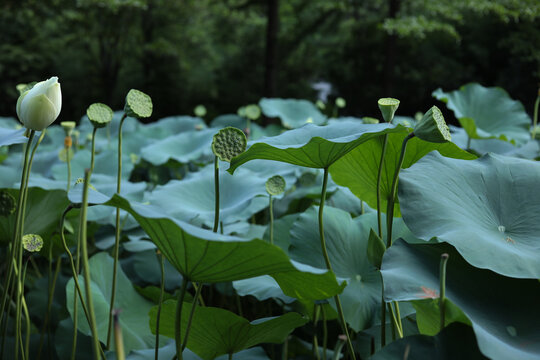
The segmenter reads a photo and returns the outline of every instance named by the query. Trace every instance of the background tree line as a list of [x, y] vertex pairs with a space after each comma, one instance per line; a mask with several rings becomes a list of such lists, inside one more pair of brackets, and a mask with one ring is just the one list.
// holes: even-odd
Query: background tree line
[[339, 95], [347, 100], [346, 113], [377, 116], [376, 99], [385, 96], [398, 97], [402, 102], [400, 114], [411, 114], [432, 104], [431, 92], [439, 86], [448, 91], [473, 80], [487, 86], [501, 86], [524, 104], [530, 113], [536, 96], [540, 78], [540, 3], [535, 0], [233, 0], [3, 0], [0, 4], [0, 112], [1, 116], [15, 116], [18, 83], [44, 79], [53, 75], [59, 75], [65, 101], [60, 120], [77, 120], [91, 102], [104, 102], [115, 108], [122, 108], [126, 91], [135, 87], [151, 95], [155, 105], [155, 119], [168, 115], [191, 114], [196, 104], [205, 104], [211, 116], [223, 113], [233, 113], [242, 105], [256, 102], [263, 96], [317, 99], [313, 83], [323, 81], [332, 84], [331, 99]]

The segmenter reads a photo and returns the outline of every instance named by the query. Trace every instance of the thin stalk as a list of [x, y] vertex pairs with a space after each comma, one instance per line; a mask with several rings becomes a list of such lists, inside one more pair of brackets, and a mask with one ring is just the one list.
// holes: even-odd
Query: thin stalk
[[401, 319], [400, 311], [399, 307], [399, 303], [396, 301], [394, 301], [394, 303], [396, 314], [398, 329], [400, 329], [401, 335], [402, 338], [404, 335], [403, 331], [403, 327]]
[[399, 173], [403, 164], [404, 158], [406, 151], [407, 144], [410, 139], [414, 137], [414, 133], [410, 133], [403, 141], [399, 160], [395, 171], [393, 180], [391, 188], [391, 192], [388, 199], [387, 211], [386, 215], [387, 229], [387, 249], [391, 246], [392, 233], [393, 217], [395, 201], [397, 193], [397, 189]]
[[176, 356], [178, 360], [183, 360], [183, 354], [181, 332], [181, 318], [183, 302], [185, 297], [188, 280], [184, 275], [183, 278], [177, 304], [175, 322], [175, 332], [176, 352]]
[[324, 305], [321, 305], [321, 311], [323, 326], [323, 360], [327, 360], [327, 353], [326, 355], [327, 350], [328, 340], [328, 336], [327, 321], [326, 312], [324, 308]]
[[219, 161], [217, 156], [215, 156], [214, 163], [214, 171], [215, 193], [215, 212], [214, 223], [213, 232], [217, 232], [218, 228], [219, 221], [220, 203], [219, 181]]
[[532, 139], [535, 139], [536, 137], [537, 126], [538, 120], [538, 116], [540, 101], [540, 90], [539, 88], [539, 93], [535, 102], [534, 108], [533, 119], [533, 124]]
[[160, 318], [163, 300], [164, 294], [165, 281], [164, 276], [164, 268], [163, 255], [158, 250], [157, 255], [160, 265], [161, 282], [160, 285], [160, 294], [157, 313], [156, 325], [156, 329], [155, 352], [155, 360], [158, 360], [159, 356], [159, 336]]
[[270, 243], [273, 244], [274, 244], [274, 224], [273, 207], [273, 200], [272, 195], [269, 195], [269, 205], [270, 223]]
[[[42, 328], [40, 337], [40, 341], [37, 354], [37, 359], [39, 360], [41, 358], [42, 348], [44, 343], [44, 339], [45, 331], [47, 331], [50, 339], [49, 325], [48, 325], [55, 290], [56, 284], [60, 270], [61, 266], [61, 258], [59, 255], [56, 265], [54, 275], [52, 278], [52, 281], [50, 281], [49, 289], [47, 306], [47, 310]], [[49, 255], [50, 259], [52, 259], [52, 245]], [[51, 270], [49, 274], [49, 279], [52, 274]]]
[[467, 139], [467, 143], [466, 150], [469, 150], [471, 146], [471, 140], [472, 140], [470, 136], [468, 136]]
[[[324, 168], [323, 182], [320, 202], [318, 219], [319, 225], [319, 231], [322, 251], [325, 262], [328, 270], [333, 271], [331, 265], [327, 251], [324, 232], [323, 217], [323, 213], [327, 187], [328, 179], [328, 168]], [[357, 359], [356, 358], [353, 346], [350, 337], [344, 315], [340, 299], [338, 295], [335, 295], [334, 298], [336, 304], [338, 315], [343, 331], [346, 336], [347, 340], [347, 345], [350, 353], [353, 360]]]
[[[392, 304], [393, 303], [388, 303], [388, 304], [393, 322], [393, 328], [392, 326], [393, 331], [397, 331], [399, 338], [403, 338], [403, 331], [401, 327], [400, 326], [400, 321], [398, 321], [398, 318], [396, 314], [399, 314], [399, 309], [395, 310]], [[394, 304], [397, 308], [397, 304], [395, 301]], [[395, 337], [395, 334], [393, 334], [393, 337]]]
[[89, 264], [88, 260], [87, 237], [87, 226], [86, 222], [88, 201], [88, 191], [90, 175], [90, 171], [87, 169], [85, 173], [82, 202], [80, 214], [80, 222], [79, 241], [81, 245], [82, 255], [82, 261], [84, 272], [86, 299], [88, 305], [89, 321], [89, 325], [91, 330], [93, 343], [93, 349], [94, 359], [99, 360], [100, 354], [100, 344], [97, 330], [92, 297], [91, 290], [91, 284]]
[[287, 360], [288, 358], [288, 343], [289, 337], [287, 337], [284, 342], [282, 349], [282, 355], [281, 359], [283, 360]]
[[378, 170], [376, 187], [377, 205], [377, 212], [378, 234], [381, 239], [383, 235], [382, 232], [382, 222], [381, 199], [381, 188], [382, 170], [383, 168], [385, 155], [387, 147], [388, 139], [388, 134], [384, 134], [381, 156]]
[[[25, 323], [26, 331], [24, 351], [23, 353], [22, 351], [23, 359], [29, 359], [30, 336], [31, 330], [31, 321], [24, 295], [24, 292], [21, 297], [22, 308], [24, 313], [25, 319]], [[26, 276], [27, 270], [28, 261], [26, 261], [25, 264], [22, 277], [22, 283], [24, 284]]]
[[449, 256], [446, 252], [441, 255], [440, 266], [440, 296], [439, 300], [440, 316], [440, 330], [442, 331], [445, 326], [445, 294], [446, 272], [446, 267]]
[[382, 285], [381, 298], [381, 348], [385, 346], [386, 344], [386, 303], [384, 300], [384, 285]]
[[228, 360], [232, 360], [233, 358], [233, 354], [231, 351], [228, 355]]
[[196, 293], [200, 294], [198, 296], [199, 304], [204, 307], [205, 305], [203, 298], [201, 294], [202, 289], [200, 291], [199, 288], [200, 287], [202, 288], [203, 284], [201, 283], [192, 282], [192, 286], [195, 288], [196, 292]]
[[314, 306], [313, 319], [313, 333], [312, 348], [312, 352], [315, 359], [320, 360], [320, 358], [318, 346], [317, 329], [317, 325], [319, 313], [320, 310], [319, 305], [315, 304]]
[[122, 329], [119, 322], [119, 315], [120, 311], [115, 311], [113, 316], [114, 326], [114, 334], [116, 353], [116, 359], [119, 360], [125, 360], [125, 355], [124, 344], [123, 340]]
[[[113, 318], [113, 314], [116, 292], [117, 273], [119, 252], [120, 237], [121, 233], [120, 222], [120, 208], [116, 207], [115, 234], [114, 256], [113, 269], [113, 273], [110, 304], [106, 348], [110, 348], [111, 335]], [[120, 121], [118, 132], [118, 148], [117, 189], [117, 194], [120, 194], [121, 188], [122, 160], [122, 129], [124, 121], [127, 116], [125, 112]]]
[[197, 300], [200, 296], [200, 295], [202, 288], [202, 284], [200, 284], [200, 286], [196, 288], [196, 292], [194, 298], [193, 304], [190, 312], [186, 329], [186, 333], [183, 340], [182, 347], [182, 351], [186, 348], [190, 330], [194, 315], [196, 306], [197, 306]]
[[92, 135], [91, 148], [91, 159], [90, 172], [93, 172], [95, 164], [95, 143], [96, 133], [98, 128], [94, 127]]

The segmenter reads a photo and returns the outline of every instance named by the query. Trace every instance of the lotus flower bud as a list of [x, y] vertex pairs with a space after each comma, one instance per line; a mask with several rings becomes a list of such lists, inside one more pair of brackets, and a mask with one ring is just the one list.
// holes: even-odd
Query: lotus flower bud
[[434, 106], [426, 112], [421, 120], [417, 124], [414, 129], [414, 135], [419, 138], [426, 141], [436, 143], [442, 143], [451, 141], [451, 135], [449, 129], [439, 108]]
[[21, 94], [17, 102], [16, 109], [17, 115], [20, 121], [26, 128], [37, 131], [42, 131], [56, 120], [61, 110], [62, 100], [60, 85], [57, 77], [51, 77], [50, 79], [37, 83], [30, 89]]

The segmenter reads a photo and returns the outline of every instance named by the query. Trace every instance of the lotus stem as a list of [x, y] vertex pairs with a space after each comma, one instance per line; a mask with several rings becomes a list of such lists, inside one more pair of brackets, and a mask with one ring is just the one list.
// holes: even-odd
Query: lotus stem
[[183, 276], [182, 284], [178, 298], [175, 321], [175, 332], [176, 352], [176, 356], [178, 360], [183, 360], [183, 353], [181, 333], [181, 319], [183, 302], [185, 297], [187, 286], [188, 280], [186, 276]]
[[164, 266], [163, 257], [162, 253], [158, 249], [157, 254], [158, 260], [160, 264], [160, 273], [161, 277], [160, 290], [160, 294], [157, 313], [156, 326], [155, 352], [155, 360], [158, 360], [159, 356], [159, 337], [160, 317], [161, 313], [164, 294], [165, 281], [164, 276]]
[[446, 252], [441, 255], [440, 266], [440, 296], [439, 300], [440, 318], [440, 330], [442, 331], [445, 326], [445, 294], [446, 272], [446, 267], [449, 256]]
[[273, 199], [272, 195], [269, 195], [269, 205], [270, 225], [270, 244], [274, 245], [274, 223], [273, 204]]
[[214, 163], [214, 171], [215, 193], [215, 214], [214, 221], [213, 232], [217, 232], [219, 224], [220, 200], [219, 181], [219, 161], [217, 156], [215, 156]]
[[202, 288], [202, 284], [199, 285], [201, 286], [197, 287], [196, 286], [196, 291], [194, 296], [193, 299], [194, 299], [193, 303], [188, 319], [186, 330], [182, 344], [182, 351], [186, 348], [189, 336], [189, 334], [194, 315], [197, 304], [197, 299], [201, 297], [200, 296]]
[[[323, 181], [320, 204], [319, 209], [318, 219], [319, 225], [319, 231], [322, 251], [325, 262], [328, 270], [333, 271], [329, 258], [326, 246], [324, 231], [323, 217], [323, 213], [326, 195], [328, 179], [328, 167], [325, 167], [323, 175]], [[339, 296], [335, 294], [334, 298], [336, 305], [339, 319], [344, 333], [347, 339], [347, 343], [349, 351], [353, 360], [357, 359], [356, 358], [354, 350], [350, 336], [348, 330]]]
[[385, 155], [387, 147], [388, 139], [388, 134], [385, 134], [383, 140], [381, 156], [378, 170], [376, 187], [377, 205], [377, 212], [378, 234], [381, 239], [383, 236], [382, 231], [382, 227], [381, 194], [381, 188], [382, 170], [383, 168]]
[[120, 310], [116, 310], [114, 313], [113, 317], [114, 321], [114, 334], [116, 353], [116, 359], [119, 360], [125, 360], [125, 355], [123, 338], [121, 324], [120, 326], [119, 320], [119, 316]]
[[317, 323], [320, 309], [318, 305], [316, 304], [314, 305], [313, 318], [313, 332], [312, 349], [313, 355], [315, 359], [320, 360], [319, 350], [318, 348], [317, 327]]
[[327, 350], [328, 336], [327, 321], [326, 312], [323, 304], [319, 307], [321, 308], [321, 312], [323, 325], [323, 360], [327, 360], [327, 353], [326, 355]]
[[538, 116], [540, 101], [540, 89], [534, 105], [533, 120], [533, 124], [532, 139], [534, 140], [536, 137], [537, 128], [538, 120]]
[[[116, 291], [117, 273], [119, 252], [119, 248], [121, 231], [120, 224], [120, 208], [116, 207], [115, 230], [115, 235], [113, 271], [112, 286], [110, 303], [108, 329], [106, 347], [109, 348], [110, 346], [114, 306]], [[128, 117], [125, 112], [120, 121], [118, 132], [118, 147], [117, 188], [117, 194], [120, 194], [121, 188], [122, 162], [122, 129], [124, 121]]]

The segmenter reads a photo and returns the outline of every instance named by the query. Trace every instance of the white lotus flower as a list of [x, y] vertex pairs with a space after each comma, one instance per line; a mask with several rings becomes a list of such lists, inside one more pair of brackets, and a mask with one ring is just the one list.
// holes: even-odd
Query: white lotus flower
[[61, 110], [62, 100], [60, 85], [56, 76], [49, 79], [38, 83], [31, 89], [21, 94], [17, 102], [16, 110], [20, 122], [27, 128], [32, 130], [41, 131], [54, 122], [58, 117]]

